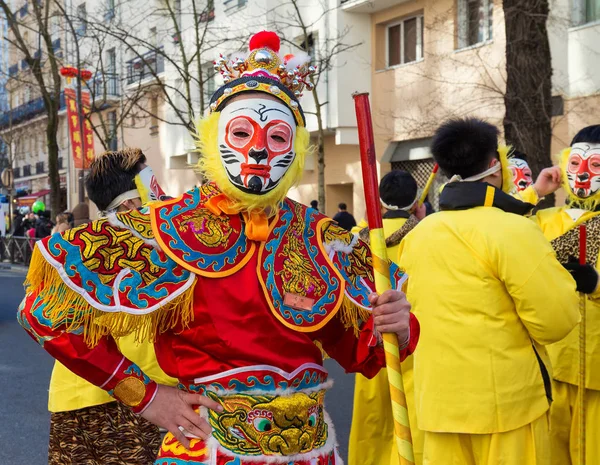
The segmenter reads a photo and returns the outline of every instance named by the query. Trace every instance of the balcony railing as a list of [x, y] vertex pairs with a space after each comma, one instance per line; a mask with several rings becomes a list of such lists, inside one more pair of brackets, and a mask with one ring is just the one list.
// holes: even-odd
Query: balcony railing
[[[0, 116], [0, 128], [8, 127], [11, 124], [15, 125], [33, 118], [45, 112], [45, 105], [42, 97], [39, 97], [15, 108], [11, 111], [3, 112]], [[63, 91], [60, 93], [59, 111], [60, 110], [66, 109]]]
[[23, 168], [23, 175], [24, 177], [31, 176], [31, 165], [24, 165]]
[[44, 167], [44, 162], [42, 161], [38, 162], [36, 162], [36, 168], [35, 170], [36, 174], [42, 174], [45, 172]]
[[164, 72], [164, 59], [162, 52], [163, 47], [162, 46], [155, 50], [145, 53], [142, 57], [131, 60], [127, 62], [127, 84], [133, 84], [162, 73]]
[[120, 92], [118, 75], [113, 73], [106, 73], [103, 75], [101, 74], [97, 75], [93, 83], [93, 96], [95, 100], [101, 99], [105, 97], [107, 98], [121, 95]]

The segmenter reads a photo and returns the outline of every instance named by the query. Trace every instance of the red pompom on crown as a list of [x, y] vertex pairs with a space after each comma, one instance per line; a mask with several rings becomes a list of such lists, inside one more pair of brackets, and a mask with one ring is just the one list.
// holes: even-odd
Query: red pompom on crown
[[267, 31], [262, 31], [257, 33], [252, 36], [249, 43], [249, 47], [250, 51], [262, 48], [267, 48], [277, 53], [279, 52], [280, 48], [280, 39], [275, 32]]
[[[271, 92], [277, 95], [283, 86], [293, 93], [295, 98], [299, 98], [305, 88], [311, 91], [314, 86], [310, 80], [310, 76], [315, 73], [315, 67], [310, 66], [310, 57], [303, 52], [296, 55], [288, 54], [283, 58], [279, 56], [280, 46], [280, 39], [276, 33], [269, 31], [261, 31], [251, 37], [249, 45], [250, 53], [244, 58], [237, 57], [228, 59], [221, 55], [214, 62], [214, 69], [222, 74], [226, 85], [235, 80], [243, 78], [251, 79], [247, 84], [253, 83], [253, 86], [247, 85], [246, 89], [253, 89], [258, 83], [251, 78], [261, 77], [273, 80], [271, 88], [277, 89]], [[211, 102], [211, 108], [214, 112], [218, 106], [217, 102]], [[225, 95], [231, 95], [230, 91]]]

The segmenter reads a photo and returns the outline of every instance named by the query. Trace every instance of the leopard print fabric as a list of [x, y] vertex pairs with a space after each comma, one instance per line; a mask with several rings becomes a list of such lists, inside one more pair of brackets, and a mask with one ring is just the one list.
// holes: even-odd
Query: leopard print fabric
[[161, 443], [161, 436], [158, 428], [118, 402], [110, 403], [67, 412], [52, 413], [51, 417], [48, 461], [49, 465], [153, 465]]
[[[574, 258], [579, 260], [579, 227], [573, 227], [564, 234], [551, 241], [551, 244], [556, 253], [558, 261], [565, 264]], [[586, 245], [586, 262], [595, 267], [600, 251], [600, 216], [596, 216], [585, 222], [587, 242]]]
[[[386, 239], [386, 247], [389, 248], [399, 244], [406, 235], [418, 224], [419, 220], [413, 215], [411, 215], [400, 229], [397, 230], [388, 237]], [[369, 228], [363, 228], [359, 233], [359, 238], [368, 244], [369, 242]]]

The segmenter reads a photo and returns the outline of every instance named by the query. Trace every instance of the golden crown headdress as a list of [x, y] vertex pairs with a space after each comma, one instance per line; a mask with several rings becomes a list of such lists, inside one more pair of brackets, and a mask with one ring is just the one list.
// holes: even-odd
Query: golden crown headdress
[[220, 111], [227, 101], [234, 96], [242, 92], [263, 92], [276, 97], [290, 108], [299, 126], [305, 126], [305, 120], [299, 101], [304, 90], [312, 91], [314, 86], [310, 80], [311, 75], [315, 73], [316, 68], [310, 65], [310, 57], [304, 53], [283, 56], [279, 55], [280, 45], [280, 40], [276, 33], [268, 31], [262, 31], [252, 36], [249, 43], [249, 53], [246, 58], [227, 59], [221, 55], [214, 63], [215, 70], [220, 72], [224, 79], [224, 85], [216, 91], [211, 100], [210, 111]]

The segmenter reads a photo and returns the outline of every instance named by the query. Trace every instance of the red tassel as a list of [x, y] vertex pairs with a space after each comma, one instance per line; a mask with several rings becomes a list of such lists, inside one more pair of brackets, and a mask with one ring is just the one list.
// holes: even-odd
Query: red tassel
[[272, 50], [277, 53], [280, 49], [280, 40], [275, 32], [267, 31], [262, 31], [257, 33], [252, 36], [249, 43], [249, 47], [250, 51], [261, 48], [267, 48]]

